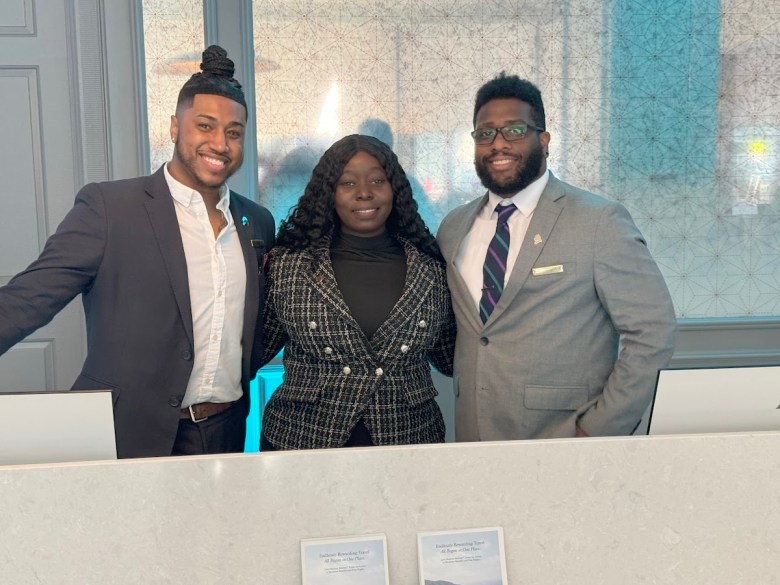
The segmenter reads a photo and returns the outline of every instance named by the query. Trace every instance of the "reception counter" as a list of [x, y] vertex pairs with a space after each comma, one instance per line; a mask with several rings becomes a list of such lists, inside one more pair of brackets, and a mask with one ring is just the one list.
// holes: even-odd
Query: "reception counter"
[[10, 584], [219, 584], [300, 585], [300, 539], [385, 533], [391, 584], [418, 584], [416, 532], [497, 526], [503, 527], [509, 583], [514, 585], [585, 584], [767, 585], [780, 583], [780, 433], [751, 434], [645, 437], [460, 444], [115, 461], [78, 464], [0, 467], [0, 582]]

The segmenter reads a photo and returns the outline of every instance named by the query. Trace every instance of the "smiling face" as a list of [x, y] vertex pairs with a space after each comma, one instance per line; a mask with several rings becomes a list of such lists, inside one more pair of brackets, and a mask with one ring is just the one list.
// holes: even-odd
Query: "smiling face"
[[[546, 155], [550, 137], [548, 132], [529, 129], [523, 139], [507, 142], [499, 132], [491, 145], [475, 145], [475, 169], [484, 186], [494, 193], [503, 197], [510, 197], [526, 187], [546, 171]], [[475, 128], [498, 128], [519, 123], [527, 123], [535, 125], [531, 106], [526, 102], [513, 98], [501, 98], [489, 101], [478, 111], [475, 121]]]
[[207, 94], [196, 94], [190, 107], [183, 105], [171, 119], [170, 133], [175, 146], [173, 157], [168, 166], [168, 170], [174, 178], [189, 187], [198, 191], [204, 196], [218, 196], [219, 189], [240, 166], [243, 160], [243, 146], [246, 123], [246, 111], [242, 105], [231, 99], [222, 96]]
[[384, 169], [377, 159], [363, 150], [353, 156], [345, 166], [336, 184], [334, 206], [341, 224], [341, 233], [365, 237], [377, 236], [385, 232], [385, 225], [393, 206], [393, 192]]

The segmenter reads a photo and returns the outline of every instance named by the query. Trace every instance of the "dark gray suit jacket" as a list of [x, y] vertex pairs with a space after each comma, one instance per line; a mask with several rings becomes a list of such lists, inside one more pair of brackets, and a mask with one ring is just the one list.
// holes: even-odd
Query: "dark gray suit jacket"
[[[88, 185], [78, 193], [74, 206], [48, 241], [39, 258], [0, 290], [0, 354], [49, 321], [75, 296], [82, 293], [86, 318], [88, 347], [87, 358], [73, 389], [112, 389], [118, 457], [132, 457], [170, 455], [176, 435], [180, 408], [193, 365], [193, 330], [186, 261], [173, 201], [161, 167], [153, 176]], [[242, 386], [248, 399], [248, 384], [257, 372], [263, 342], [260, 306], [263, 288], [262, 259], [274, 241], [274, 221], [268, 210], [232, 192], [230, 208], [244, 253], [247, 277], [242, 344]]]
[[626, 209], [621, 205], [567, 184], [551, 175], [535, 210], [505, 290], [487, 323], [482, 323], [475, 303], [453, 259], [487, 198], [487, 194], [454, 210], [442, 222], [437, 237], [447, 264], [448, 276], [458, 327], [455, 361], [456, 414], [456, 439], [462, 441], [574, 437], [577, 423], [590, 435], [630, 435], [651, 400], [659, 367], [666, 366], [673, 353], [676, 325], [673, 305], [666, 284], [641, 235]]

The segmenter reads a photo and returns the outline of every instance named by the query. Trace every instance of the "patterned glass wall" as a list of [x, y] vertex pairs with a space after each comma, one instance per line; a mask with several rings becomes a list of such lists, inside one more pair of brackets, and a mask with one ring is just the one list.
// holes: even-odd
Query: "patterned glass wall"
[[502, 69], [534, 81], [543, 91], [552, 138], [550, 167], [560, 178], [625, 203], [644, 233], [672, 291], [679, 318], [780, 315], [780, 4], [747, 0], [652, 0], [531, 2], [523, 0], [336, 1], [253, 0], [261, 200], [282, 218], [298, 197], [320, 152], [335, 139], [358, 130], [368, 118], [385, 121], [393, 134], [387, 134], [413, 181], [425, 218], [434, 230], [445, 212], [482, 193], [474, 172], [470, 136], [474, 91]]
[[146, 76], [147, 112], [151, 168], [153, 172], [170, 159], [173, 149], [170, 137], [170, 117], [175, 111], [175, 106], [180, 88], [192, 74], [198, 71], [204, 44], [203, 0], [142, 0]]
[[[780, 316], [780, 10], [780, 4], [745, 0], [612, 0], [564, 0], [539, 3], [522, 0], [253, 0], [260, 199], [281, 219], [300, 194], [320, 153], [336, 139], [360, 129], [391, 142], [410, 176], [425, 219], [434, 231], [446, 211], [482, 193], [472, 162], [471, 124], [474, 92], [502, 69], [533, 80], [543, 91], [551, 140], [550, 168], [563, 179], [625, 203], [637, 221], [670, 286], [679, 318]], [[170, 157], [169, 119], [179, 86], [196, 67], [203, 47], [203, 12], [200, 0], [143, 0], [149, 121], [153, 170]]]

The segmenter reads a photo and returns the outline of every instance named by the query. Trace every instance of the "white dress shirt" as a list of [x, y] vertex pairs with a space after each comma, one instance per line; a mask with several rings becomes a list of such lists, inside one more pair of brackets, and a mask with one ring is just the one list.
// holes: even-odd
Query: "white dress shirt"
[[495, 234], [498, 214], [495, 210], [497, 205], [515, 204], [518, 210], [510, 215], [507, 223], [510, 231], [510, 241], [504, 285], [508, 282], [534, 211], [549, 178], [549, 173], [547, 169], [541, 177], [511, 197], [504, 198], [489, 191], [487, 204], [480, 210], [469, 232], [459, 247], [454, 263], [464, 280], [478, 310], [483, 288], [483, 267], [489, 245]]
[[243, 330], [246, 278], [245, 262], [235, 225], [229, 209], [230, 193], [226, 185], [222, 188], [217, 208], [227, 220], [227, 224], [216, 237], [208, 217], [206, 206], [200, 193], [180, 183], [169, 174], [166, 164], [164, 174], [173, 198], [186, 258], [194, 337], [194, 349], [193, 368], [182, 405], [184, 407], [203, 402], [231, 402], [242, 397], [241, 378], [242, 346], [241, 339]]

